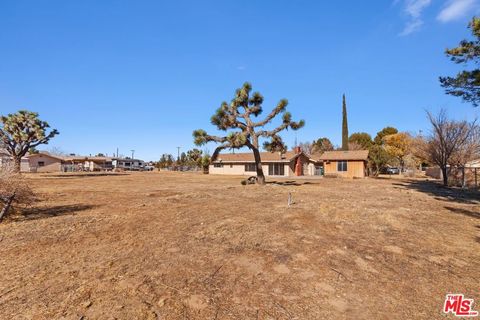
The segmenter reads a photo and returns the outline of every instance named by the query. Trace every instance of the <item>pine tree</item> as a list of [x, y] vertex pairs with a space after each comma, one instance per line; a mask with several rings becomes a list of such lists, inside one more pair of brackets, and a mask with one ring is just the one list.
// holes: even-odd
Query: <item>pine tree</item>
[[348, 137], [349, 139], [348, 131], [347, 112], [346, 108], [346, 104], [345, 93], [343, 96], [343, 112], [342, 133], [342, 150], [348, 150]]
[[450, 57], [451, 61], [464, 66], [471, 66], [472, 70], [464, 70], [460, 72], [454, 77], [440, 77], [441, 86], [446, 89], [446, 93], [455, 96], [461, 97], [463, 101], [470, 102], [476, 107], [476, 106], [480, 105], [480, 68], [478, 68], [480, 61], [480, 18], [474, 17], [469, 25], [474, 38], [473, 40], [462, 40], [458, 47], [447, 49], [446, 54]]

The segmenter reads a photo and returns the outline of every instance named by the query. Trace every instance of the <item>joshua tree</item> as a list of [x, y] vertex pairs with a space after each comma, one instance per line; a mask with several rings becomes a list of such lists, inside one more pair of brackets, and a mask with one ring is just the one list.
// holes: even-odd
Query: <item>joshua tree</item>
[[195, 148], [191, 150], [188, 150], [187, 153], [187, 161], [189, 164], [190, 165], [201, 166], [201, 161], [203, 153], [202, 150], [200, 150]]
[[4, 143], [6, 151], [13, 157], [16, 172], [20, 171], [21, 158], [27, 154], [29, 150], [36, 147], [41, 144], [47, 144], [49, 140], [59, 133], [56, 129], [51, 130], [47, 135], [47, 129], [50, 127], [48, 123], [39, 119], [38, 113], [22, 110], [15, 113], [0, 117], [0, 141]]
[[207, 153], [203, 153], [205, 154], [201, 157], [199, 162], [202, 168], [204, 174], [208, 174], [209, 170], [209, 166], [210, 162], [211, 159], [209, 154]]
[[[292, 121], [290, 113], [285, 111], [288, 104], [287, 99], [282, 99], [277, 105], [263, 120], [255, 121], [258, 116], [262, 113], [263, 96], [257, 92], [251, 93], [252, 88], [250, 83], [245, 83], [242, 88], [237, 89], [235, 95], [230, 104], [223, 102], [211, 119], [211, 123], [216, 126], [219, 130], [229, 132], [224, 136], [215, 136], [207, 134], [207, 132], [201, 129], [193, 131], [194, 140], [195, 144], [199, 146], [206, 144], [208, 142], [215, 142], [220, 144], [215, 150], [211, 158], [213, 162], [221, 150], [228, 148], [240, 148], [245, 146], [252, 150], [256, 165], [257, 183], [262, 185], [265, 184], [265, 179], [261, 164], [261, 158], [259, 150], [261, 138], [266, 138], [271, 140], [263, 145], [265, 149], [271, 152], [280, 151], [285, 151], [286, 147], [278, 133], [289, 128], [297, 130], [304, 126], [304, 120], [296, 122]], [[269, 131], [262, 128], [280, 114], [282, 114], [282, 123], [277, 127]]]

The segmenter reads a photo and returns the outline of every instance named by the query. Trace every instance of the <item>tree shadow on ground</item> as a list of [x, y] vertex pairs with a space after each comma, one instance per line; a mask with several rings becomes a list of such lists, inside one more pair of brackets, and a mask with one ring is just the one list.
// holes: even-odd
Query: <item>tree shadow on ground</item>
[[[478, 219], [480, 219], [480, 212], [466, 209], [460, 208], [455, 207], [445, 206], [445, 208], [456, 214], [461, 214], [470, 217]], [[479, 227], [478, 225], [477, 228]]]
[[74, 215], [79, 212], [96, 208], [97, 206], [91, 205], [75, 204], [73, 205], [64, 205], [44, 207], [33, 207], [22, 210], [20, 215], [14, 216], [11, 218], [14, 220], [32, 220], [43, 219], [52, 217], [56, 217], [66, 215]]
[[319, 184], [309, 181], [302, 181], [302, 182], [294, 180], [288, 180], [284, 181], [267, 181], [266, 184], [271, 184], [283, 186], [297, 186], [306, 185]]
[[392, 180], [397, 179], [402, 177], [399, 175], [395, 175], [391, 174], [393, 175], [381, 175], [370, 177], [371, 179], [382, 180]]
[[52, 178], [50, 177], [57, 178], [90, 178], [94, 177], [113, 176], [123, 176], [130, 175], [127, 173], [85, 173], [77, 174], [67, 173], [65, 174], [56, 174], [45, 176], [48, 178]]
[[408, 180], [392, 184], [398, 189], [411, 189], [415, 190], [434, 196], [435, 199], [445, 201], [462, 203], [467, 204], [480, 204], [480, 192], [473, 190], [464, 190], [459, 188], [451, 187], [446, 187], [442, 185], [438, 182], [433, 181], [415, 180]]

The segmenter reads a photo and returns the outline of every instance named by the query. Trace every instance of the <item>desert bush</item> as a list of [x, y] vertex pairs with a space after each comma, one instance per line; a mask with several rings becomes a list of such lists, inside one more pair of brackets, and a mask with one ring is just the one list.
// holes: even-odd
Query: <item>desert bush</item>
[[27, 205], [34, 201], [34, 193], [30, 188], [22, 175], [15, 170], [15, 166], [12, 164], [8, 164], [0, 166], [0, 222], [9, 214], [13, 211], [15, 205]]

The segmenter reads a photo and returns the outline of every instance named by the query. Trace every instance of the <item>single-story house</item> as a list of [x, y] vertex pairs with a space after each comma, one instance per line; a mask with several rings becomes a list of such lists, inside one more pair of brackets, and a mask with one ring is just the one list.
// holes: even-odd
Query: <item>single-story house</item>
[[63, 158], [63, 171], [67, 172], [72, 171], [98, 171], [111, 170], [114, 168], [112, 163], [113, 159], [109, 157], [101, 157], [93, 156], [95, 157], [85, 156], [67, 156]]
[[62, 171], [62, 166], [64, 161], [63, 157], [59, 156], [52, 155], [47, 153], [41, 152], [42, 153], [37, 153], [26, 156], [28, 160], [27, 164], [22, 166], [21, 171], [28, 172], [58, 172]]
[[[283, 153], [275, 152], [261, 152], [260, 154], [262, 162], [262, 166], [265, 176], [283, 176], [288, 177], [304, 175], [305, 166], [306, 168], [311, 161], [308, 156], [298, 149], [296, 150]], [[212, 174], [235, 175], [245, 175], [252, 176], [256, 175], [256, 167], [253, 152], [249, 152], [247, 153], [223, 154], [219, 154], [212, 162], [209, 167], [209, 173]]]
[[[262, 168], [266, 176], [282, 176], [286, 177], [303, 176], [319, 176], [323, 175], [356, 178], [365, 177], [368, 158], [368, 150], [344, 151], [328, 151], [320, 154], [308, 155], [296, 148], [296, 150], [283, 153], [279, 153], [261, 152]], [[256, 170], [253, 152], [247, 153], [225, 154], [219, 154], [211, 163], [209, 169], [209, 173], [214, 174], [237, 175], [256, 175]]]
[[353, 178], [362, 178], [366, 176], [367, 165], [369, 152], [368, 150], [352, 150], [346, 151], [341, 150], [337, 151], [327, 151], [320, 154], [316, 154], [311, 156], [313, 160], [323, 163], [324, 173], [325, 176], [335, 176]]

